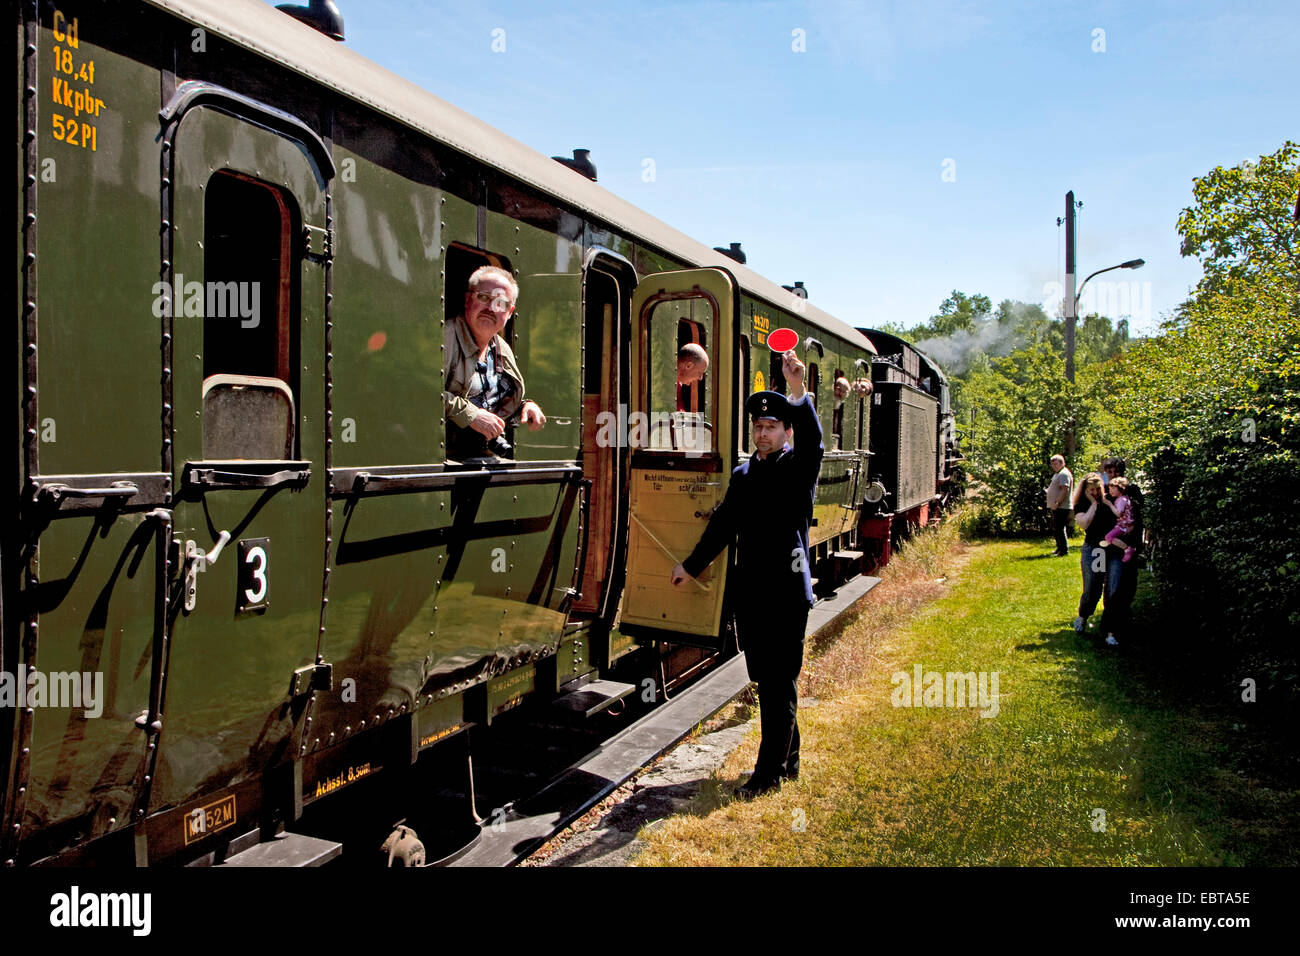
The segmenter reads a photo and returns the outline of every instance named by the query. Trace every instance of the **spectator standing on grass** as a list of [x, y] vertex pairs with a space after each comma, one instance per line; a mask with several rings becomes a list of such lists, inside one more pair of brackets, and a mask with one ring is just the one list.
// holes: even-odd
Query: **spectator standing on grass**
[[[1131, 560], [1126, 563], [1120, 561], [1119, 581], [1113, 594], [1108, 591], [1106, 601], [1106, 613], [1103, 617], [1103, 623], [1107, 628], [1107, 644], [1118, 644], [1118, 636], [1124, 636], [1131, 621], [1131, 606], [1136, 593], [1139, 561]], [[1124, 535], [1124, 539], [1136, 549], [1136, 555], [1141, 556], [1143, 547], [1145, 511], [1145, 497], [1140, 487], [1134, 481], [1128, 481], [1124, 490], [1131, 503], [1133, 522], [1130, 532]], [[1104, 460], [1103, 467], [1108, 479], [1125, 478], [1126, 463], [1123, 458], [1111, 457]]]
[[1054, 475], [1046, 489], [1047, 505], [1052, 517], [1052, 524], [1056, 545], [1054, 556], [1064, 556], [1069, 552], [1066, 532], [1071, 514], [1070, 495], [1073, 477], [1066, 465], [1064, 457], [1058, 454], [1052, 456], [1049, 463]]
[[1103, 597], [1105, 601], [1100, 630], [1107, 634], [1107, 644], [1114, 645], [1118, 643], [1113, 632], [1112, 620], [1121, 584], [1123, 564], [1117, 553], [1112, 560], [1101, 542], [1115, 525], [1115, 515], [1103, 501], [1105, 494], [1101, 474], [1094, 472], [1085, 476], [1079, 484], [1074, 497], [1075, 522], [1085, 531], [1084, 543], [1080, 549], [1081, 559], [1082, 591], [1073, 627], [1076, 633], [1084, 634], [1088, 620]]

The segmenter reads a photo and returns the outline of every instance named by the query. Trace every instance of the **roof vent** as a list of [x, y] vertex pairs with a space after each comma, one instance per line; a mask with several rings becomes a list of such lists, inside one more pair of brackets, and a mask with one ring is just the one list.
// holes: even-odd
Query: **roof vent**
[[808, 293], [802, 281], [796, 281], [793, 286], [784, 285], [781, 287], [801, 298], [808, 299]]
[[307, 6], [287, 4], [279, 4], [276, 8], [337, 41], [344, 41], [344, 25], [342, 16], [334, 0], [310, 0]]
[[741, 247], [741, 243], [737, 242], [730, 243], [730, 248], [714, 247], [714, 250], [742, 264], [746, 264], [747, 258]]
[[597, 178], [597, 172], [596, 168], [589, 159], [590, 149], [573, 149], [573, 159], [555, 156], [551, 158], [594, 182]]

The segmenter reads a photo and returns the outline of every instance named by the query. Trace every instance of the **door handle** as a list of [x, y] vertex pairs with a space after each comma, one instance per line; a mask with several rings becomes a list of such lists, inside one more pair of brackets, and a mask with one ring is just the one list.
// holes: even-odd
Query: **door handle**
[[197, 602], [197, 575], [211, 567], [220, 556], [225, 546], [231, 539], [230, 531], [221, 531], [216, 543], [210, 551], [206, 553], [192, 540], [186, 540], [184, 548], [184, 581], [183, 608], [186, 613], [193, 611]]
[[206, 566], [211, 567], [219, 558], [225, 545], [229, 542], [231, 536], [229, 531], [223, 531], [219, 534], [217, 543], [214, 546], [206, 555]]

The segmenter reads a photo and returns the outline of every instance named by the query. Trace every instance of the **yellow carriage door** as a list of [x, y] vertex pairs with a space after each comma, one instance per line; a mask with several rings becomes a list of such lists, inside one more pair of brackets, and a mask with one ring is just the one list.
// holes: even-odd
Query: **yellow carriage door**
[[[735, 318], [738, 313], [736, 286], [728, 274], [717, 268], [654, 274], [641, 279], [632, 297], [632, 393], [627, 425], [630, 465], [627, 581], [619, 627], [630, 634], [644, 628], [711, 637], [719, 632], [728, 553], [721, 554], [699, 580], [674, 589], [670, 580], [672, 568], [690, 553], [727, 488], [734, 457]], [[707, 355], [707, 370], [698, 378], [702, 363], [677, 360], [684, 348], [687, 356]]]

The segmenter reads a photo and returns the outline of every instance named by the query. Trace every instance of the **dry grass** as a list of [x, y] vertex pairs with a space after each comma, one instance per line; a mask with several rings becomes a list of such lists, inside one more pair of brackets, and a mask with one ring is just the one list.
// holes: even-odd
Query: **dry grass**
[[909, 540], [881, 574], [882, 582], [857, 607], [846, 625], [824, 636], [810, 648], [801, 679], [801, 694], [823, 700], [831, 700], [855, 693], [880, 666], [882, 649], [888, 635], [914, 620], [917, 614], [949, 591], [953, 579], [968, 563], [967, 547], [957, 535], [958, 521], [950, 519], [936, 528], [931, 528]]

